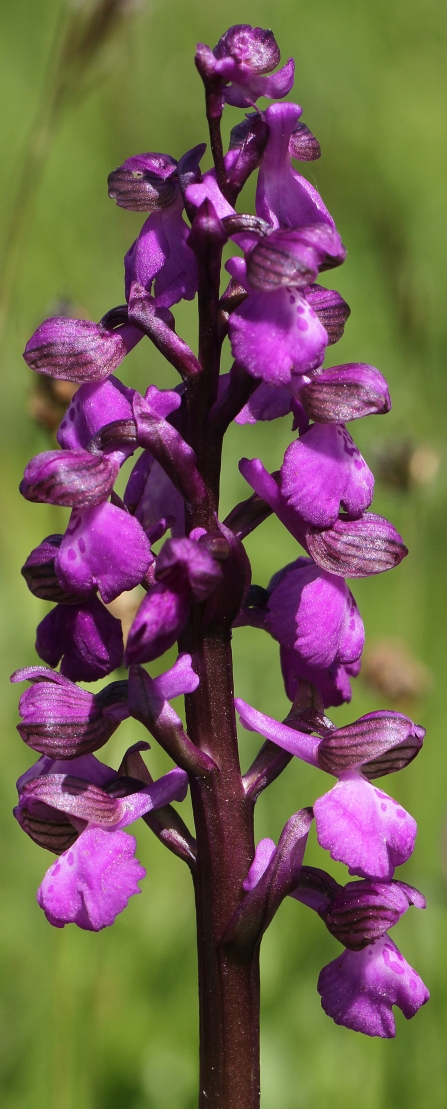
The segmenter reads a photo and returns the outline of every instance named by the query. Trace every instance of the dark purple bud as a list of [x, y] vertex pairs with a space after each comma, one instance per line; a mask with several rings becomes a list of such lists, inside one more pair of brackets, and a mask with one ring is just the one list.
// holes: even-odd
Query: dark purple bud
[[366, 577], [386, 571], [398, 565], [409, 552], [400, 535], [389, 521], [373, 513], [367, 512], [360, 518], [353, 521], [343, 515], [328, 529], [308, 528], [306, 532], [306, 542], [310, 555], [319, 566], [333, 574], [343, 577]]
[[133, 282], [130, 289], [128, 304], [129, 312], [129, 319], [134, 321], [152, 341], [156, 347], [181, 375], [184, 379], [189, 379], [201, 372], [201, 366], [190, 348], [176, 333], [174, 329], [166, 321], [167, 309], [157, 308], [155, 301], [138, 282]]
[[124, 718], [129, 715], [127, 704], [127, 681], [115, 682], [95, 695], [79, 687], [57, 672], [41, 667], [30, 667], [15, 672], [11, 678], [12, 682], [28, 680], [34, 684], [22, 694], [19, 703], [19, 711], [22, 721], [17, 727], [22, 739], [29, 747], [53, 759], [70, 759], [97, 750], [105, 744]]
[[55, 569], [55, 558], [60, 547], [63, 537], [62, 535], [50, 535], [36, 548], [31, 552], [21, 570], [22, 574], [26, 581], [28, 587], [33, 595], [41, 599], [58, 603], [70, 604], [74, 603], [79, 604], [80, 594], [66, 592], [60, 584]]
[[215, 588], [207, 601], [204, 618], [205, 625], [216, 623], [231, 627], [243, 605], [251, 584], [251, 565], [242, 543], [239, 538], [235, 536], [233, 532], [223, 524], [219, 523], [219, 531], [214, 533], [210, 532], [202, 536], [200, 541], [221, 563], [222, 572]]
[[247, 116], [245, 120], [232, 129], [230, 136], [229, 152], [225, 159], [227, 172], [228, 200], [233, 203], [249, 176], [258, 166], [265, 149], [269, 135], [269, 129], [261, 114], [256, 112]]
[[101, 454], [93, 454], [83, 448], [71, 451], [57, 450], [43, 452], [31, 460], [27, 466], [19, 488], [22, 495], [31, 502], [56, 504], [65, 507], [82, 508], [105, 501], [110, 494], [119, 469], [119, 464]]
[[294, 157], [302, 161], [311, 161], [320, 158], [321, 154], [321, 150], [319, 142], [307, 126], [303, 122], [298, 122], [292, 132], [289, 142], [289, 153]]
[[345, 325], [351, 310], [339, 293], [334, 290], [329, 290], [317, 284], [312, 284], [305, 292], [306, 299], [328, 334], [328, 345], [332, 345], [342, 338]]
[[41, 801], [34, 802], [30, 801], [28, 805], [19, 805], [14, 808], [13, 813], [23, 831], [39, 846], [59, 856], [71, 847], [78, 837], [79, 833], [64, 813], [59, 813], [53, 808]]
[[419, 891], [399, 881], [392, 881], [385, 883], [362, 880], [349, 883], [338, 891], [331, 900], [328, 907], [320, 913], [328, 929], [345, 947], [355, 951], [360, 950], [377, 940], [395, 924], [411, 905], [425, 909], [425, 900]]
[[154, 211], [167, 207], [175, 200], [178, 186], [177, 177], [177, 162], [168, 155], [157, 153], [145, 153], [128, 158], [120, 167], [108, 175], [108, 195], [121, 207], [131, 211]]
[[35, 371], [59, 379], [78, 383], [103, 380], [116, 370], [126, 355], [141, 338], [141, 332], [136, 328], [122, 323], [116, 330], [105, 325], [102, 321], [98, 324], [91, 321], [62, 317], [54, 317], [43, 322], [28, 342], [23, 356], [28, 366]]
[[190, 596], [187, 584], [180, 589], [174, 589], [159, 582], [150, 589], [140, 606], [130, 629], [126, 646], [125, 665], [149, 662], [159, 657], [177, 641], [186, 624], [190, 606]]
[[310, 418], [318, 422], [345, 422], [368, 415], [386, 413], [392, 408], [386, 380], [376, 368], [367, 364], [359, 364], [355, 363], [332, 367], [315, 376], [302, 390], [300, 398]]
[[249, 25], [233, 25], [221, 37], [213, 50], [214, 56], [218, 59], [230, 57], [238, 64], [244, 65], [253, 73], [261, 74], [270, 72], [280, 63], [280, 51], [272, 31]]
[[39, 656], [51, 667], [56, 667], [61, 659], [61, 673], [72, 681], [94, 681], [108, 674], [121, 665], [123, 654], [123, 643], [121, 622], [113, 617], [95, 596], [81, 605], [57, 605], [37, 627], [36, 650]]
[[197, 210], [187, 242], [198, 258], [206, 257], [209, 250], [219, 248], [227, 241], [228, 235], [221, 220], [217, 215], [212, 201], [206, 198]]
[[155, 576], [157, 580], [175, 590], [182, 590], [186, 587], [191, 596], [191, 600], [198, 602], [205, 600], [213, 591], [223, 574], [217, 562], [203, 545], [187, 538], [167, 539], [157, 558]]
[[381, 774], [390, 773], [407, 765], [415, 758], [422, 746], [425, 729], [415, 724], [406, 716], [398, 712], [382, 710], [365, 715], [352, 724], [339, 729], [332, 730], [324, 736], [318, 751], [318, 761], [323, 770], [338, 777], [350, 768], [368, 766], [377, 761], [376, 773], [367, 774], [368, 777], [377, 777]]
[[337, 232], [326, 224], [321, 223], [296, 229], [278, 229], [260, 240], [247, 256], [247, 279], [253, 288], [264, 291], [268, 291], [287, 286], [304, 287], [313, 281], [319, 270], [340, 264], [344, 259], [346, 253]]

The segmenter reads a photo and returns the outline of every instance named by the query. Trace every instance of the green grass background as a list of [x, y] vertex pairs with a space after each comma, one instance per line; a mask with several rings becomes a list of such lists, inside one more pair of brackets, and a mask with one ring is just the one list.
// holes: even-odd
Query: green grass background
[[[427, 1109], [446, 1107], [447, 906], [445, 872], [447, 758], [445, 730], [447, 483], [445, 448], [447, 385], [446, 55], [447, 23], [443, 0], [283, 0], [278, 4], [237, 0], [147, 0], [111, 47], [109, 75], [65, 115], [46, 164], [24, 242], [1, 354], [0, 419], [2, 522], [0, 559], [2, 746], [1, 750], [0, 1087], [4, 1109], [192, 1109], [196, 1103], [196, 999], [193, 903], [187, 868], [164, 850], [143, 824], [137, 827], [139, 855], [148, 872], [142, 891], [112, 928], [98, 935], [50, 928], [35, 901], [35, 890], [51, 858], [23, 835], [11, 817], [15, 779], [31, 761], [15, 731], [17, 691], [7, 683], [12, 669], [34, 662], [34, 631], [45, 607], [29, 595], [18, 568], [43, 536], [64, 526], [65, 513], [23, 502], [16, 491], [25, 462], [49, 443], [25, 413], [31, 377], [20, 357], [26, 340], [60, 295], [69, 296], [93, 320], [122, 300], [122, 257], [142, 221], [107, 200], [106, 174], [130, 155], [148, 149], [180, 153], [206, 138], [201, 87], [192, 62], [196, 40], [213, 44], [230, 23], [243, 21], [273, 27], [284, 57], [295, 55], [298, 70], [293, 97], [304, 107], [303, 118], [320, 139], [324, 156], [307, 169], [333, 214], [349, 251], [345, 266], [330, 277], [353, 308], [343, 341], [329, 352], [331, 363], [356, 360], [376, 363], [389, 380], [393, 402], [391, 415], [354, 424], [355, 439], [371, 462], [378, 444], [404, 437], [432, 446], [442, 458], [434, 484], [405, 494], [377, 487], [374, 508], [394, 521], [410, 547], [410, 556], [395, 572], [353, 584], [369, 637], [398, 636], [430, 669], [435, 679], [429, 696], [414, 711], [427, 728], [426, 748], [414, 765], [385, 785], [419, 820], [419, 837], [414, 855], [401, 874], [428, 893], [427, 912], [409, 912], [392, 934], [433, 992], [431, 1002], [408, 1024], [398, 1011], [396, 1041], [370, 1040], [335, 1026], [322, 1012], [315, 985], [320, 967], [340, 950], [315, 916], [291, 901], [283, 906], [263, 943], [262, 1109]], [[57, 0], [1, 0], [1, 231], [6, 235], [23, 148], [35, 111], [59, 7]], [[287, 712], [274, 642], [245, 628], [234, 635], [237, 692], [273, 716]], [[275, 469], [290, 438], [290, 420], [281, 423], [230, 430], [225, 458], [225, 511], [247, 493], [236, 464], [241, 455], [259, 455]], [[259, 802], [258, 834], [277, 836], [289, 814], [327, 789], [330, 780], [296, 762]], [[291, 537], [270, 520], [249, 539], [255, 581], [265, 585], [271, 573], [297, 553]], [[142, 389], [148, 381], [170, 387], [175, 375], [146, 342], [127, 358], [123, 378]], [[340, 722], [384, 705], [358, 680], [352, 706], [333, 713]], [[126, 745], [142, 735], [138, 724], [125, 723], [111, 742], [106, 756], [116, 767]], [[181, 305], [176, 313], [180, 331], [195, 345], [195, 306]], [[256, 738], [240, 735], [244, 765], [256, 747]], [[150, 754], [152, 772], [161, 773], [169, 765], [163, 753]], [[308, 860], [324, 866], [323, 854], [312, 841]], [[241, 113], [230, 110], [231, 126]]]

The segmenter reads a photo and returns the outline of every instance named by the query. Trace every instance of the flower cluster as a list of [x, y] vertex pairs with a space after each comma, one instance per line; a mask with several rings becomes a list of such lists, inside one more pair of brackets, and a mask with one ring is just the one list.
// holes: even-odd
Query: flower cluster
[[[347, 580], [393, 569], [408, 552], [392, 523], [370, 511], [375, 480], [345, 424], [361, 417], [388, 413], [391, 406], [387, 383], [376, 367], [359, 362], [324, 368], [326, 348], [340, 340], [350, 309], [339, 293], [319, 283], [319, 275], [342, 264], [346, 253], [334, 221], [315, 188], [292, 165], [320, 157], [319, 143], [301, 120], [301, 107], [288, 101], [255, 108], [261, 95], [277, 102], [293, 87], [293, 60], [277, 71], [279, 51], [272, 32], [244, 25], [230, 28], [213, 48], [199, 44], [195, 63], [204, 82], [214, 166], [202, 172], [203, 143], [177, 159], [154, 151], [130, 157], [109, 176], [109, 194], [121, 208], [149, 214], [125, 258], [125, 303], [95, 322], [55, 317], [44, 322], [28, 342], [24, 357], [32, 370], [79, 385], [57, 433], [58, 449], [48, 450], [28, 463], [20, 489], [25, 499], [71, 508], [65, 534], [45, 537], [21, 570], [33, 595], [56, 604], [37, 629], [36, 651], [45, 664], [15, 672], [12, 680], [32, 682], [20, 701], [20, 736], [41, 757], [18, 782], [17, 820], [30, 837], [59, 856], [41, 883], [37, 898], [50, 923], [97, 930], [114, 922], [145, 873], [134, 856], [135, 840], [121, 829], [141, 815], [164, 843], [194, 867], [195, 843], [171, 802], [183, 800], [189, 782], [220, 774], [212, 742], [199, 743], [192, 713], [186, 730], [169, 700], [179, 695], [213, 697], [205, 656], [184, 647], [207, 635], [214, 642], [246, 624], [265, 630], [278, 642], [286, 695], [294, 704], [282, 724], [236, 698], [242, 724], [267, 740], [241, 784], [252, 802], [295, 756], [336, 777], [336, 785], [288, 822], [279, 843], [261, 841], [224, 938], [226, 944], [255, 945], [285, 895], [290, 895], [314, 909], [346, 949], [318, 978], [323, 1008], [337, 1022], [371, 1035], [394, 1036], [393, 1004], [410, 1018], [429, 995], [386, 933], [411, 903], [423, 908], [423, 896], [394, 877], [395, 868], [411, 857], [416, 831], [414, 818], [372, 781], [404, 767], [419, 753], [425, 731], [397, 711], [374, 712], [341, 729], [324, 712], [351, 699], [350, 680], [359, 672], [364, 641], [363, 622]], [[276, 473], [269, 474], [259, 459], [241, 459], [240, 470], [254, 494], [219, 521], [216, 485], [222, 436], [232, 420], [241, 425], [291, 416], [294, 436]], [[276, 569], [267, 587], [253, 586], [242, 540], [272, 512], [300, 544], [295, 562]], [[127, 752], [117, 773], [94, 756], [129, 714], [142, 722], [177, 765], [153, 783], [136, 744]], [[114, 376], [128, 352], [147, 336], [183, 379], [173, 391], [149, 385], [144, 397]], [[302, 864], [310, 820], [314, 819], [319, 844], [360, 879], [341, 888], [329, 875]], [[172, 308], [182, 299], [192, 300], [199, 289], [201, 336], [197, 357], [176, 331]], [[124, 646], [121, 625], [105, 606], [139, 584], [146, 590]], [[219, 126], [225, 103], [250, 110], [232, 130], [229, 150], [223, 154]], [[236, 199], [250, 173], [258, 170], [255, 214], [236, 212]], [[208, 291], [219, 278], [222, 247], [229, 241], [236, 250], [225, 266], [231, 279], [217, 304]], [[179, 642], [176, 665], [154, 680], [144, 667]], [[92, 693], [76, 684], [106, 677], [124, 665], [130, 673]], [[113, 490], [121, 466], [138, 451], [123, 497]], [[235, 361], [229, 374], [219, 376], [219, 350], [227, 340]], [[233, 707], [227, 700], [221, 711], [232, 727]], [[156, 554], [152, 547], [170, 531]]]

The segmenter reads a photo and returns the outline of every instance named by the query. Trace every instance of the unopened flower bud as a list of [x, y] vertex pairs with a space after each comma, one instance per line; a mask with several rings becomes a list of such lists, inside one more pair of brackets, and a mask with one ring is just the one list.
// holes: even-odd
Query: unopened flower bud
[[29, 680], [34, 684], [22, 694], [19, 703], [19, 712], [23, 721], [16, 727], [22, 739], [29, 747], [53, 759], [72, 759], [97, 750], [105, 744], [124, 718], [129, 715], [127, 707], [127, 681], [113, 682], [95, 695], [79, 687], [61, 674], [40, 666], [35, 666], [16, 671], [10, 679], [14, 682]]
[[221, 37], [213, 50], [214, 56], [218, 59], [230, 57], [238, 64], [244, 65], [253, 73], [262, 74], [270, 72], [280, 63], [280, 51], [272, 31], [244, 24], [231, 26]]

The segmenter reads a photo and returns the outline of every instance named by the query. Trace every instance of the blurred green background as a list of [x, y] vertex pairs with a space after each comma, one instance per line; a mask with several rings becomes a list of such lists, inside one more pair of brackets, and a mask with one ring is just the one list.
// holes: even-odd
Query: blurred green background
[[[364, 678], [357, 681], [352, 705], [332, 713], [340, 723], [387, 704], [407, 710], [427, 727], [426, 746], [416, 764], [384, 785], [418, 818], [420, 832], [413, 860], [398, 874], [427, 892], [427, 912], [410, 911], [392, 934], [432, 990], [432, 1001], [408, 1024], [398, 1011], [396, 1041], [371, 1040], [335, 1026], [322, 1012], [315, 985], [320, 967], [340, 950], [315, 916], [289, 899], [273, 923], [263, 947], [262, 1109], [389, 1109], [445, 1108], [447, 975], [445, 662], [447, 651], [446, 511], [447, 313], [445, 309], [447, 252], [446, 12], [443, 0], [284, 0], [278, 5], [260, 1], [147, 0], [120, 22], [49, 133], [41, 132], [43, 87], [51, 94], [51, 56], [58, 20], [86, 18], [86, 3], [78, 0], [66, 8], [57, 0], [1, 0], [1, 234], [10, 257], [2, 288], [0, 448], [3, 498], [0, 587], [2, 627], [0, 699], [2, 704], [0, 990], [0, 1091], [4, 1109], [192, 1109], [196, 1104], [196, 997], [193, 902], [188, 872], [142, 825], [137, 827], [139, 856], [148, 870], [141, 897], [134, 898], [113, 927], [98, 935], [50, 928], [35, 901], [35, 890], [51, 858], [25, 837], [11, 817], [15, 779], [31, 761], [15, 731], [17, 690], [7, 683], [12, 669], [35, 662], [34, 631], [46, 608], [29, 594], [18, 570], [32, 547], [46, 534], [64, 528], [65, 513], [21, 501], [16, 489], [27, 458], [50, 445], [49, 436], [29, 415], [31, 376], [20, 356], [27, 338], [62, 296], [70, 299], [79, 313], [95, 320], [122, 299], [122, 257], [142, 223], [138, 216], [118, 209], [107, 197], [106, 175], [129, 155], [148, 149], [180, 154], [206, 137], [201, 86], [192, 63], [197, 40], [213, 44], [233, 21], [273, 27], [283, 55], [297, 58], [294, 98], [303, 106], [303, 118], [322, 142], [323, 158], [304, 170], [321, 191], [349, 250], [345, 266], [328, 277], [353, 308], [343, 341], [329, 352], [328, 364], [358, 360], [375, 363], [389, 379], [394, 408], [387, 417], [360, 421], [351, 428], [369, 463], [381, 471], [373, 507], [394, 521], [410, 548], [410, 557], [391, 574], [353, 584], [370, 643], [391, 639], [428, 667], [428, 680], [410, 665], [408, 697], [380, 696]], [[275, 717], [287, 712], [274, 642], [245, 628], [234, 634], [237, 693]], [[224, 512], [248, 493], [235, 465], [241, 455], [258, 456], [275, 469], [290, 438], [290, 420], [270, 425], [231, 429], [225, 459]], [[295, 763], [259, 802], [258, 834], [277, 836], [289, 814], [327, 788], [320, 774]], [[270, 520], [247, 542], [257, 583], [265, 585], [274, 571], [297, 554], [292, 538]], [[175, 374], [143, 342], [125, 362], [123, 380], [136, 386], [175, 384]], [[117, 767], [126, 745], [141, 737], [140, 725], [125, 723], [103, 756]], [[176, 311], [179, 330], [195, 345], [195, 307], [183, 304]], [[152, 773], [162, 773], [169, 761], [154, 749], [149, 756]], [[257, 739], [241, 734], [243, 765], [255, 750]], [[47, 142], [48, 154], [38, 175], [39, 142]], [[312, 841], [309, 862], [328, 863]], [[27, 149], [22, 203], [16, 198]], [[229, 127], [241, 115], [229, 109]]]

